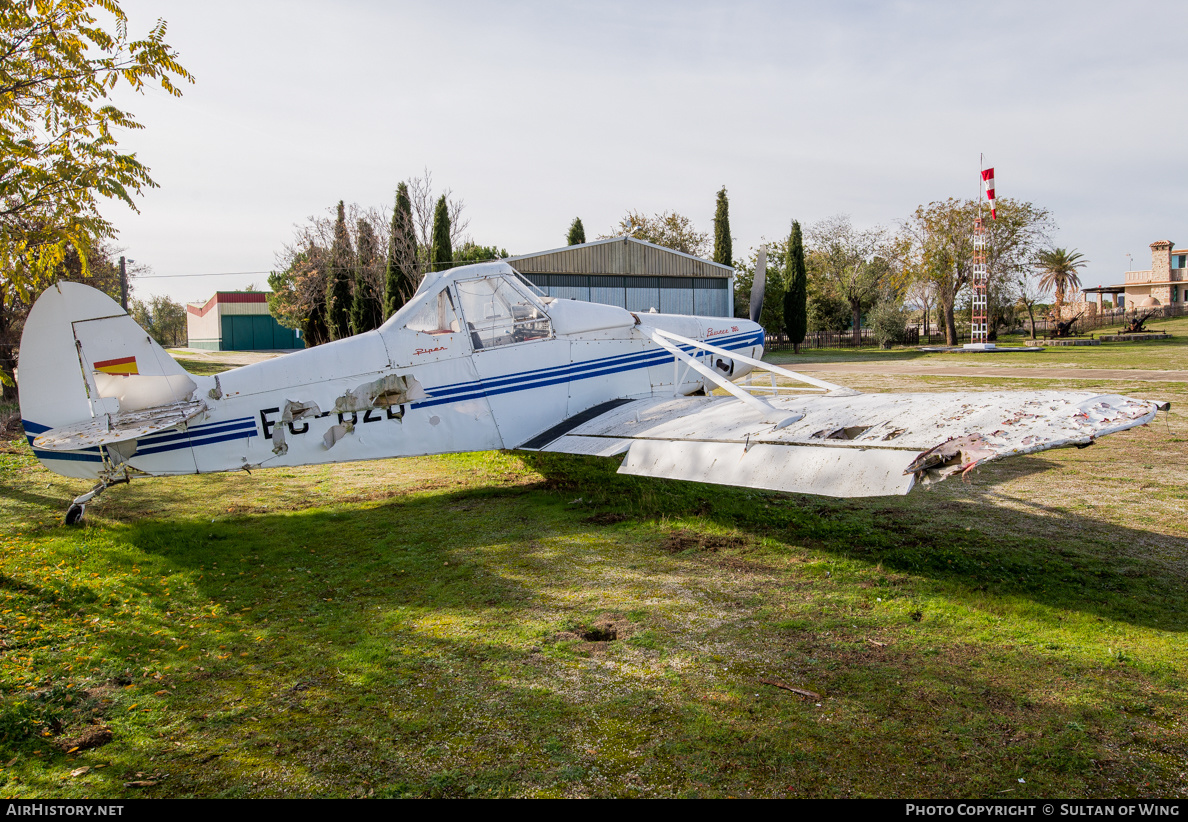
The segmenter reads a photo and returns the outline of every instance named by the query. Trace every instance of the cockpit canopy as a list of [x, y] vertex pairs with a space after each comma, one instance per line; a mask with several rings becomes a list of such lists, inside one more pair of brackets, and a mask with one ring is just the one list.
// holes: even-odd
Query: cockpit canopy
[[388, 324], [425, 334], [436, 335], [467, 332], [476, 350], [548, 338], [553, 334], [544, 299], [533, 292], [533, 288], [505, 263], [495, 263], [429, 273], [410, 304], [392, 317]]

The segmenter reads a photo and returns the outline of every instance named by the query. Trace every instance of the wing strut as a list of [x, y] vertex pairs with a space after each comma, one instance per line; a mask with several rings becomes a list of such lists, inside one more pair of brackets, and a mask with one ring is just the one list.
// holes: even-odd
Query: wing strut
[[785, 411], [775, 408], [764, 400], [753, 395], [700, 362], [692, 355], [682, 350], [674, 342], [750, 364], [813, 386], [813, 388], [799, 388], [794, 390], [830, 392], [851, 390], [830, 383], [780, 368], [713, 345], [652, 327], [648, 332], [653, 341], [674, 355], [674, 368], [678, 362], [684, 362], [687, 369], [691, 368], [759, 412], [763, 421], [775, 425], [777, 430], [803, 418], [803, 412], [795, 412], [790, 415]]

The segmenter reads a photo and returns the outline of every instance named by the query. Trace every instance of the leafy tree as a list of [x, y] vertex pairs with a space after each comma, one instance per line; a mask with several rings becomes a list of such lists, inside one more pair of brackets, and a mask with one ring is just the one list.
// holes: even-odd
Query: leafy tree
[[[24, 313], [39, 291], [55, 279], [72, 254], [86, 277], [92, 264], [89, 253], [115, 234], [112, 224], [99, 213], [101, 198], [119, 199], [136, 210], [131, 196], [155, 185], [146, 167], [131, 153], [120, 153], [115, 137], [120, 130], [141, 128], [132, 115], [110, 104], [108, 96], [121, 80], [137, 93], [154, 84], [173, 96], [181, 96], [175, 81], [194, 82], [165, 41], [166, 23], [161, 20], [143, 39], [129, 39], [126, 16], [116, 0], [8, 0], [0, 4], [0, 272], [0, 381], [6, 397], [11, 395], [13, 355]], [[106, 31], [95, 22], [96, 9], [113, 16], [114, 31]]]
[[329, 276], [326, 301], [326, 316], [331, 338], [335, 340], [350, 337], [351, 282], [354, 256], [345, 221], [344, 204], [341, 200], [337, 207], [337, 217], [334, 227], [334, 237], [328, 258]]
[[130, 304], [130, 313], [134, 320], [161, 345], [165, 347], [183, 345], [187, 340], [187, 314], [183, 306], [165, 296], [152, 296], [148, 301], [132, 300]]
[[301, 330], [305, 347], [311, 347], [330, 341], [325, 315], [326, 309], [328, 256], [326, 250], [309, 241], [306, 247], [291, 254], [282, 270], [272, 272], [267, 279], [272, 292], [267, 297], [271, 315], [284, 327]]
[[[765, 242], [762, 247], [766, 250], [765, 292], [759, 324], [763, 326], [768, 335], [784, 332], [784, 305], [786, 274], [787, 240]], [[745, 260], [737, 261], [735, 283], [735, 315], [746, 319], [749, 315], [751, 292], [758, 260], [758, 249], [753, 249]]]
[[886, 345], [894, 343], [903, 343], [906, 339], [907, 326], [909, 319], [908, 314], [894, 297], [889, 296], [876, 303], [869, 313], [868, 318], [868, 324], [875, 339], [881, 345]]
[[847, 216], [839, 215], [815, 224], [809, 232], [814, 252], [811, 258], [816, 274], [828, 284], [834, 294], [850, 306], [854, 343], [859, 345], [861, 338], [861, 316], [876, 301], [880, 289], [893, 281], [894, 269], [886, 231], [878, 227], [864, 231], [855, 229]]
[[[901, 258], [908, 276], [930, 280], [935, 286], [936, 298], [943, 316], [948, 344], [956, 345], [957, 337], [954, 310], [958, 297], [969, 284], [972, 264], [974, 221], [980, 212], [980, 201], [950, 199], [919, 207], [903, 226]], [[1028, 202], [1002, 198], [997, 200], [998, 219], [985, 221], [987, 265], [990, 289], [1000, 286], [1003, 281], [1014, 281], [1031, 263], [1036, 248], [1047, 239], [1055, 224], [1049, 212]]]
[[1060, 248], [1041, 250], [1036, 256], [1035, 265], [1041, 273], [1039, 287], [1045, 290], [1054, 290], [1055, 296], [1053, 311], [1058, 320], [1062, 319], [1061, 312], [1066, 292], [1080, 288], [1078, 269], [1088, 264], [1081, 253]]
[[586, 241], [584, 227], [579, 217], [575, 217], [569, 229], [567, 237], [567, 245], [571, 245], [584, 244]]
[[714, 221], [714, 238], [713, 261], [726, 266], [733, 266], [732, 245], [729, 222], [727, 193], [724, 185], [718, 193]]
[[807, 277], [801, 228], [797, 221], [793, 221], [787, 247], [785, 270], [787, 281], [787, 289], [784, 296], [784, 320], [787, 333], [794, 346], [794, 354], [799, 354], [799, 345], [803, 342], [807, 329]]
[[635, 211], [629, 211], [619, 222], [617, 233], [599, 236], [601, 240], [626, 235], [658, 245], [695, 256], [704, 257], [708, 247], [708, 235], [695, 229], [690, 219], [678, 213], [666, 211], [649, 218]]
[[[121, 296], [121, 281], [118, 262], [120, 250], [103, 241], [85, 237], [82, 254], [71, 245], [66, 248], [61, 260], [44, 279], [46, 285], [61, 280], [83, 282], [102, 291], [119, 303]], [[14, 378], [19, 342], [28, 312], [37, 293], [13, 287], [7, 271], [0, 275], [0, 401], [12, 402], [17, 400], [17, 390]], [[129, 283], [138, 272], [139, 266], [128, 268]]]
[[810, 289], [810, 293], [808, 301], [807, 322], [809, 330], [815, 333], [826, 333], [835, 334], [845, 330], [851, 324], [851, 314], [848, 304], [827, 290], [823, 289], [817, 290]]
[[506, 249], [501, 249], [494, 246], [489, 247], [477, 245], [473, 241], [467, 240], [457, 249], [453, 253], [452, 262], [456, 265], [465, 265], [494, 260], [503, 259], [510, 256]]
[[407, 182], [402, 182], [398, 185], [390, 229], [385, 282], [385, 317], [389, 317], [402, 307], [415, 293], [419, 279], [417, 268], [417, 243]]
[[443, 193], [438, 200], [434, 215], [433, 228], [433, 238], [430, 270], [437, 271], [443, 271], [451, 267], [453, 258], [451, 243], [449, 210], [446, 197]]
[[354, 271], [354, 286], [351, 306], [350, 325], [352, 334], [358, 334], [378, 328], [383, 320], [383, 305], [376, 286], [380, 279], [380, 269], [382, 261], [378, 253], [376, 238], [371, 226], [366, 220], [360, 219], [357, 223], [357, 250]]

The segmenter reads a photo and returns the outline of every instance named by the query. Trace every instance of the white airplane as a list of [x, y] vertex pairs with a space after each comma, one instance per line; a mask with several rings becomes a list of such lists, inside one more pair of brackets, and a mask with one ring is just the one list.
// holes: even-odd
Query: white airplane
[[[1149, 422], [1165, 404], [1086, 392], [864, 394], [761, 362], [765, 332], [755, 321], [635, 312], [612, 306], [545, 297], [506, 263], [493, 262], [429, 274], [412, 300], [377, 330], [208, 377], [188, 374], [107, 295], [84, 285], [64, 281], [45, 290], [30, 312], [21, 341], [19, 374], [21, 412], [35, 454], [45, 467], [61, 475], [96, 480], [95, 488], [73, 500], [65, 522], [79, 522], [87, 502], [107, 487], [143, 476], [179, 475], [495, 449], [539, 450], [622, 458], [621, 473], [841, 497], [898, 494], [1001, 457], [1094, 442], [1096, 438]], [[757, 276], [751, 317], [757, 318], [763, 288], [762, 267]], [[770, 372], [770, 385], [750, 382], [756, 368]]]

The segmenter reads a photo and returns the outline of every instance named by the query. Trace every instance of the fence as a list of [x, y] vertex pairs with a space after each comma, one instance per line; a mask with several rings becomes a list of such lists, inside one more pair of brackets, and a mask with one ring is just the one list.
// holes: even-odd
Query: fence
[[[1092, 317], [1085, 313], [1078, 319], [1073, 327], [1074, 333], [1085, 333], [1108, 326], [1121, 324], [1127, 316], [1133, 316], [1136, 310], [1141, 314], [1150, 314], [1149, 319], [1153, 320], [1188, 315], [1188, 304], [1180, 302], [1163, 306], [1148, 308], [1119, 308], [1102, 310]], [[1037, 335], [1051, 333], [1055, 327], [1055, 323], [1048, 320], [1036, 320], [1035, 327]], [[1024, 329], [1029, 332], [1031, 324], [1024, 318]]]
[[[801, 350], [859, 348], [878, 348], [879, 344], [870, 329], [862, 329], [859, 341], [855, 343], [852, 330], [836, 333], [822, 332], [806, 334], [804, 341], [800, 345]], [[934, 329], [929, 333], [924, 333], [918, 328], [908, 328], [906, 338], [902, 344], [915, 346], [920, 345], [946, 345], [944, 330]], [[786, 334], [766, 334], [765, 351], [792, 351], [794, 346]], [[969, 342], [969, 332], [958, 331], [958, 345]]]

